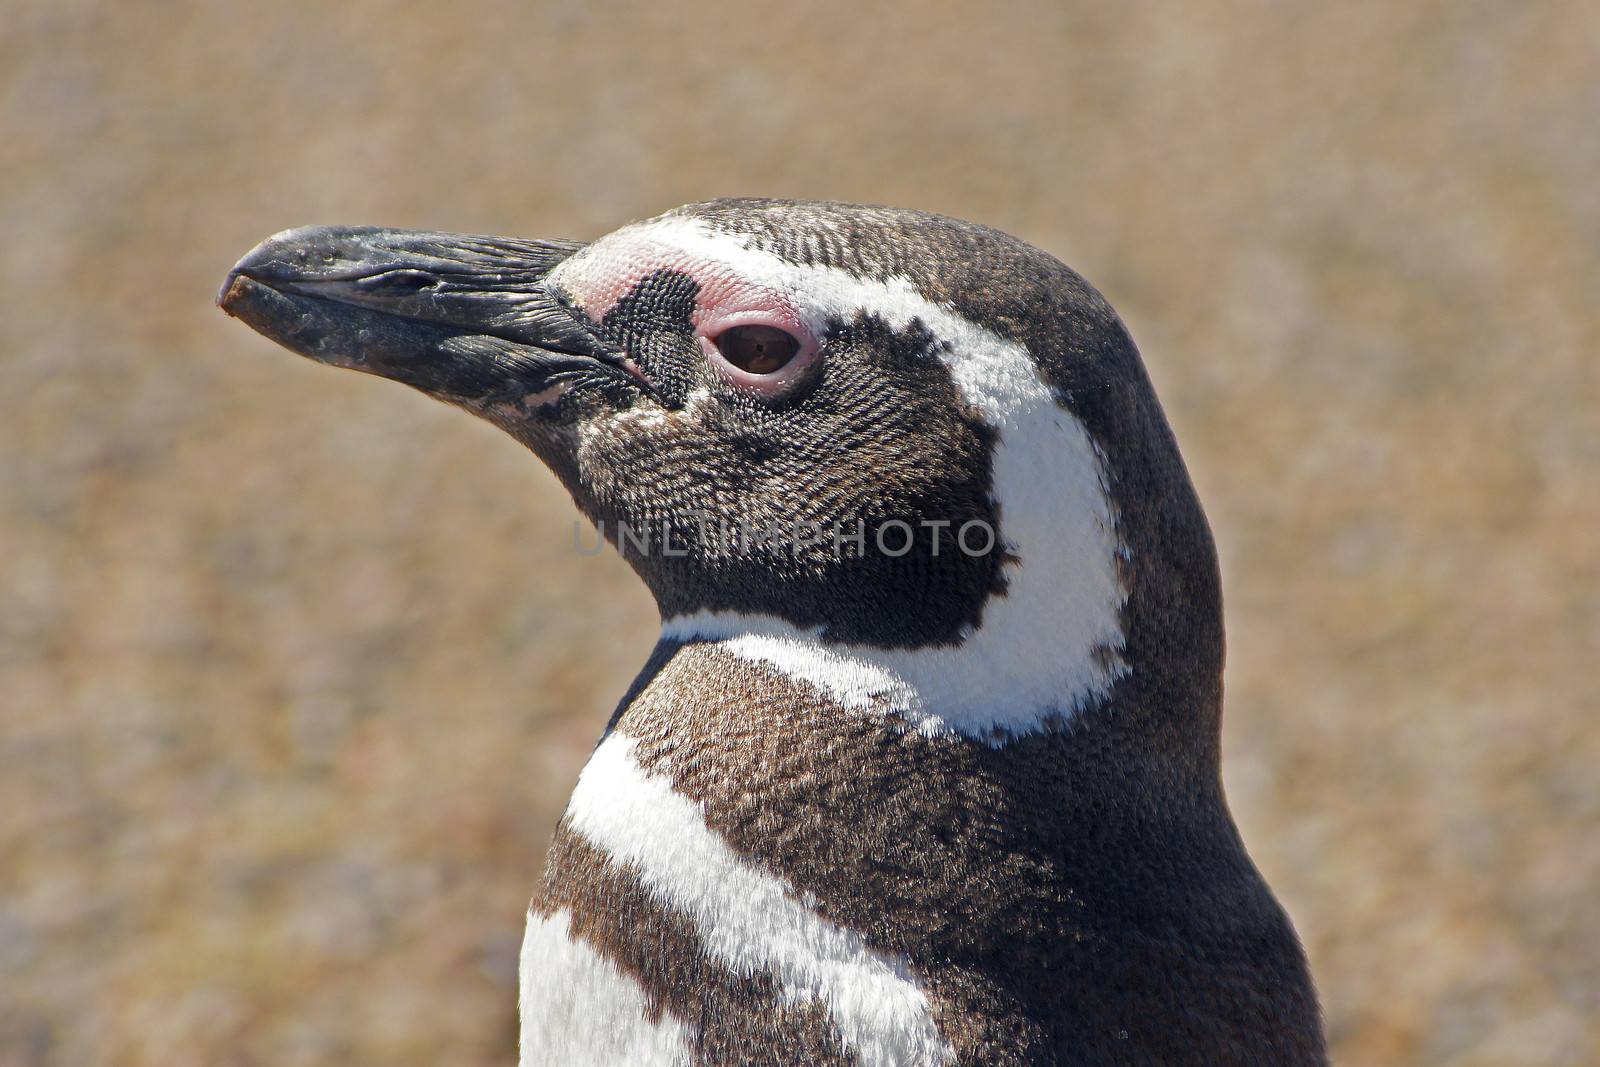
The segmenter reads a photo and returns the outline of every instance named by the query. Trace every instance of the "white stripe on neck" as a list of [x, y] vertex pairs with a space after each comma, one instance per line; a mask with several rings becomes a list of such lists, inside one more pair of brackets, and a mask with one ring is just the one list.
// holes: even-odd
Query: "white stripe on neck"
[[758, 868], [736, 852], [706, 825], [701, 806], [674, 791], [668, 779], [647, 773], [634, 758], [635, 740], [614, 732], [603, 741], [580, 776], [567, 810], [566, 825], [618, 864], [633, 869], [652, 898], [691, 921], [709, 957], [741, 976], [771, 974], [787, 1004], [821, 1002], [845, 1047], [862, 1067], [937, 1067], [953, 1059], [953, 1051], [936, 1030], [927, 1000], [903, 962], [869, 950], [860, 935], [819, 917], [784, 880]]
[[[694, 218], [668, 217], [629, 227], [593, 247], [618, 239], [726, 265], [740, 276], [785, 293], [819, 332], [830, 319], [851, 321], [860, 310], [877, 314], [898, 331], [919, 320], [942, 343], [937, 350], [962, 395], [1000, 434], [993, 461], [993, 498], [999, 504], [1000, 537], [1020, 561], [1007, 567], [1008, 594], [990, 599], [976, 628], [958, 646], [902, 651], [819, 641], [817, 630], [801, 630], [775, 617], [702, 612], [665, 620], [662, 637], [679, 641], [716, 641], [740, 657], [770, 664], [789, 675], [819, 687], [849, 707], [901, 716], [916, 730], [932, 735], [958, 733], [995, 743], [1040, 729], [1051, 716], [1067, 717], [1104, 697], [1129, 668], [1119, 654], [1125, 645], [1120, 616], [1127, 597], [1118, 563], [1128, 553], [1116, 536], [1103, 458], [1084, 425], [1058, 403], [1025, 348], [922, 296], [908, 278], [873, 281], [836, 268], [797, 265], [749, 246], [749, 238], [715, 231]], [[562, 266], [581, 274], [583, 252]]]

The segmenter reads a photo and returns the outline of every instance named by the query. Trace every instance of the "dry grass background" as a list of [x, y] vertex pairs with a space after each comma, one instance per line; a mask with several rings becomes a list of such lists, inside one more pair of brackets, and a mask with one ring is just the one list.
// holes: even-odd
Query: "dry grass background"
[[993, 223], [1057, 253], [1096, 281], [1131, 323], [1176, 426], [1222, 544], [1231, 640], [1225, 774], [1246, 838], [1307, 940], [1341, 1064], [1479, 1065], [1600, 1063], [1600, 362], [1600, 12], [1590, 3], [1434, 3], [802, 4], [24, 3], [0, 14], [0, 1065], [509, 1064], [514, 1054], [514, 960], [524, 905], [561, 804], [609, 709], [654, 638], [649, 602], [619, 562], [571, 552], [572, 512], [553, 480], [506, 438], [399, 387], [298, 362], [214, 310], [212, 292], [235, 257], [273, 230], [314, 221], [363, 223], [585, 238], [685, 201], [723, 194], [808, 195], [922, 207]]

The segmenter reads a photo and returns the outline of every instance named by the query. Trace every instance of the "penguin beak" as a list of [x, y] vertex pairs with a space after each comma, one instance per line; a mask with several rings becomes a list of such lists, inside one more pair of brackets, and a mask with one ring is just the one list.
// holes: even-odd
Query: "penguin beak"
[[545, 283], [549, 272], [583, 245], [368, 227], [308, 227], [279, 233], [256, 247], [232, 268], [218, 296], [219, 307], [279, 344], [318, 362], [391, 378], [447, 401], [475, 408], [512, 399], [528, 410], [526, 399], [563, 392], [555, 386], [587, 380], [655, 395], [653, 384], [625, 355], [609, 345]]

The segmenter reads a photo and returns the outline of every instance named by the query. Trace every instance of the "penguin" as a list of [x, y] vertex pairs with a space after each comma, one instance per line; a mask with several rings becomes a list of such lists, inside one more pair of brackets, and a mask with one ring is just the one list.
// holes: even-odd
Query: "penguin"
[[522, 1067], [804, 1065], [895, 1067], [1154, 1064], [1326, 1064], [1325, 1038], [1309, 967], [1292, 925], [1248, 855], [1224, 800], [1219, 758], [1224, 642], [1218, 563], [1209, 525], [1131, 335], [1100, 293], [1050, 254], [986, 226], [907, 209], [770, 199], [722, 199], [682, 207], [584, 244], [359, 227], [302, 228], [272, 236], [232, 268], [218, 301], [226, 312], [314, 361], [391, 378], [488, 420], [534, 451], [650, 589], [662, 614], [661, 639], [606, 726], [560, 820], [528, 919], [519, 969]]

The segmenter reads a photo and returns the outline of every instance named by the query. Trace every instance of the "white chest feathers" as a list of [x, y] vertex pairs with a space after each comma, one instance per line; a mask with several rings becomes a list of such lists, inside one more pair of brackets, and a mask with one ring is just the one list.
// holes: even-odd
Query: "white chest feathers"
[[570, 933], [570, 917], [563, 910], [547, 917], [529, 914], [521, 955], [519, 1008], [521, 1020], [520, 1067], [610, 1067], [689, 1067], [691, 1035], [681, 1021], [664, 1013], [656, 1023], [649, 1019], [643, 989], [616, 966]]
[[[818, 1005], [825, 1013], [841, 1046], [863, 1067], [937, 1067], [953, 1060], [953, 1051], [937, 1030], [929, 1003], [904, 962], [870, 950], [858, 933], [825, 920], [788, 884], [737, 854], [707, 825], [699, 805], [674, 791], [666, 778], [646, 772], [635, 758], [631, 739], [615, 733], [603, 742], [582, 774], [568, 807], [566, 826], [616, 866], [632, 872], [653, 904], [683, 919], [696, 936], [705, 959], [739, 977], [764, 976], [777, 988], [784, 1005]], [[522, 1067], [685, 1064], [697, 1035], [686, 1021], [668, 1012], [649, 1013], [647, 992], [636, 980], [570, 933], [570, 916], [558, 910], [547, 917], [531, 914], [521, 958]]]

